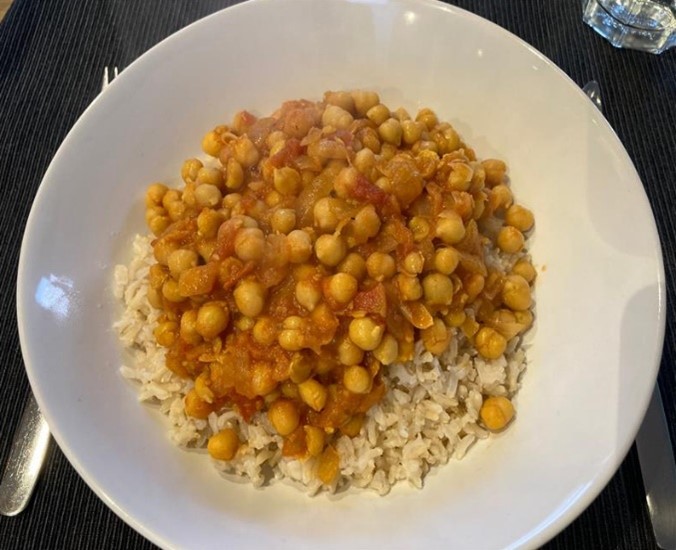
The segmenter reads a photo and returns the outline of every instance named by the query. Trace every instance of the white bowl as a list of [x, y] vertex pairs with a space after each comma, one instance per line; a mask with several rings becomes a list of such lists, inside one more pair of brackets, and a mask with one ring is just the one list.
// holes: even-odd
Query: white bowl
[[[17, 299], [22, 350], [32, 387], [59, 445], [82, 477], [121, 518], [160, 546], [181, 548], [242, 547], [309, 548], [394, 547], [534, 547], [546, 541], [576, 517], [608, 482], [634, 439], [656, 377], [665, 323], [665, 284], [659, 242], [649, 204], [636, 171], [612, 129], [572, 81], [537, 51], [497, 26], [459, 9], [428, 1], [257, 0], [214, 14], [164, 41], [127, 68], [81, 117], [55, 156], [33, 205], [22, 248]], [[319, 98], [326, 89], [373, 88], [391, 107], [430, 107], [455, 125], [480, 156], [507, 159], [516, 196], [535, 212], [537, 227], [531, 253], [543, 270], [537, 283], [537, 327], [518, 403], [518, 419], [506, 433], [476, 446], [462, 462], [452, 462], [428, 477], [423, 491], [402, 487], [383, 499], [369, 493], [311, 499], [280, 484], [260, 491], [221, 479], [203, 455], [173, 448], [160, 415], [138, 403], [134, 389], [120, 377], [121, 350], [111, 326], [119, 311], [111, 295], [112, 266], [129, 259], [132, 234], [144, 231], [142, 196], [148, 182], [174, 179], [184, 159], [198, 153], [202, 134], [243, 107], [265, 115], [287, 98]]]

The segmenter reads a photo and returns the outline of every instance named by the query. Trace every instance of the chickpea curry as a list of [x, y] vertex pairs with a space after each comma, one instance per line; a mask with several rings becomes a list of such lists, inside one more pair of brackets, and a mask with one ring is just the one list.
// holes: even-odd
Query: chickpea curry
[[[526, 331], [533, 323], [531, 288], [536, 272], [525, 256], [505, 271], [485, 260], [487, 247], [518, 255], [534, 222], [532, 212], [513, 201], [504, 161], [479, 160], [450, 124], [440, 121], [430, 109], [421, 109], [414, 118], [403, 109], [390, 110], [373, 91], [327, 92], [321, 102], [287, 101], [270, 117], [259, 118], [244, 110], [228, 125], [218, 126], [204, 136], [202, 147], [211, 160], [187, 159], [180, 172], [185, 185], [180, 191], [155, 182], [146, 193], [146, 221], [155, 238], [152, 245], [156, 263], [150, 268], [148, 300], [162, 314], [153, 336], [166, 350], [166, 366], [178, 375], [195, 381], [185, 400], [185, 414], [199, 419], [232, 407], [247, 421], [262, 412], [283, 440], [283, 456], [317, 458], [317, 477], [328, 485], [338, 474], [339, 459], [331, 440], [338, 435], [357, 436], [366, 414], [388, 391], [381, 375], [390, 363], [411, 360], [417, 340], [432, 354], [441, 355], [459, 330], [485, 360], [500, 358], [510, 341]], [[506, 397], [489, 397], [481, 410], [481, 421], [489, 430], [501, 430], [514, 416], [513, 404]], [[232, 460], [242, 442], [234, 430], [227, 428], [211, 436], [207, 450], [215, 459]]]

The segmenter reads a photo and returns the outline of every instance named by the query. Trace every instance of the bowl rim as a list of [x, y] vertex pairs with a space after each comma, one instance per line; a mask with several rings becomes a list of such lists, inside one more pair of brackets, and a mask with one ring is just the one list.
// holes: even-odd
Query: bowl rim
[[[31, 291], [26, 287], [27, 255], [37, 229], [36, 215], [47, 186], [55, 185], [52, 173], [66, 144], [74, 140], [90, 113], [98, 109], [106, 89], [96, 96], [77, 119], [55, 153], [42, 179], [32, 204], [26, 223], [20, 250], [15, 298], [20, 345], [25, 367], [31, 388], [55, 440], [76, 472], [103, 502], [128, 525], [150, 541], [164, 548], [174, 548], [174, 543], [127, 512], [99, 483], [89, 469], [73, 451], [49, 408], [43, 406], [46, 401], [32, 359], [26, 306], [30, 301]], [[632, 445], [648, 406], [651, 392], [647, 392], [639, 399], [641, 414], [635, 417], [620, 448], [581, 492], [575, 501], [553, 520], [513, 542], [510, 547], [537, 547], [547, 542], [571, 524], [597, 497], [615, 474]], [[557, 74], [562, 84], [574, 89], [578, 95], [589, 101], [581, 89], [566, 73], [544, 54], [510, 31], [488, 19], [459, 7], [436, 0], [395, 0], [394, 4], [442, 11], [453, 17], [464, 18], [504, 36], [538, 58]], [[652, 224], [651, 228], [656, 248], [657, 275], [656, 290], [658, 301], [657, 313], [658, 345], [650, 362], [649, 378], [656, 384], [665, 337], [667, 296], [662, 245], [653, 211], [643, 185], [641, 185], [641, 200], [651, 214]], [[142, 71], [145, 65], [150, 64], [166, 45], [180, 39], [186, 33], [208, 20], [224, 17], [236, 10], [264, 9], [265, 5], [278, 3], [283, 0], [248, 0], [219, 10], [196, 20], [161, 40], [130, 63], [108, 87], [118, 86], [118, 80], [125, 77], [122, 73]], [[599, 121], [604, 131], [613, 141], [632, 170], [632, 176], [638, 184], [642, 182], [632, 160], [617, 134], [602, 113]], [[323, 0], [337, 5], [352, 3], [348, 0]], [[377, 0], [358, 0], [374, 7], [381, 3]], [[312, 0], [285, 0], [302, 3]]]

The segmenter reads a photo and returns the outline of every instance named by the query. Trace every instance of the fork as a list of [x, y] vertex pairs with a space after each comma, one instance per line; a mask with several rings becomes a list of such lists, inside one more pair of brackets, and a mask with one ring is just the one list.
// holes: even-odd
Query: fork
[[[41, 470], [50, 443], [50, 431], [47, 423], [39, 407], [31, 390], [19, 424], [14, 434], [9, 456], [0, 483], [0, 514], [7, 516], [17, 515], [25, 509], [29, 502]], [[103, 70], [102, 91], [119, 75], [118, 68], [114, 66], [110, 71], [107, 65]]]

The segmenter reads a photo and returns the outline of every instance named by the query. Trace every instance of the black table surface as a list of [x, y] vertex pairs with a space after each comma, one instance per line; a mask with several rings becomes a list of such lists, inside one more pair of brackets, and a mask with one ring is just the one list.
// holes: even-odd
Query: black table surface
[[[226, 0], [15, 0], [0, 27], [0, 204], [0, 465], [8, 458], [12, 435], [30, 391], [19, 346], [15, 309], [16, 275], [21, 239], [33, 198], [48, 164], [72, 125], [100, 90], [103, 66], [125, 67], [166, 36], [200, 18], [234, 3]], [[478, 14], [513, 32], [549, 57], [580, 85], [594, 78], [603, 84], [605, 114], [637, 166], [655, 215], [663, 249], [669, 296], [675, 296], [676, 268], [676, 50], [658, 56], [614, 48], [582, 23], [580, 0], [456, 0], [451, 3]], [[56, 444], [52, 444], [33, 498], [27, 510], [14, 518], [0, 517], [0, 548], [154, 548], [110, 511], [77, 475]], [[607, 549], [635, 549], [657, 548], [650, 524], [636, 450], [633, 446], [619, 470], [594, 502], [569, 527], [548, 543], [547, 548]], [[676, 318], [673, 299], [668, 305], [666, 336], [659, 380], [673, 441], [676, 441]]]

